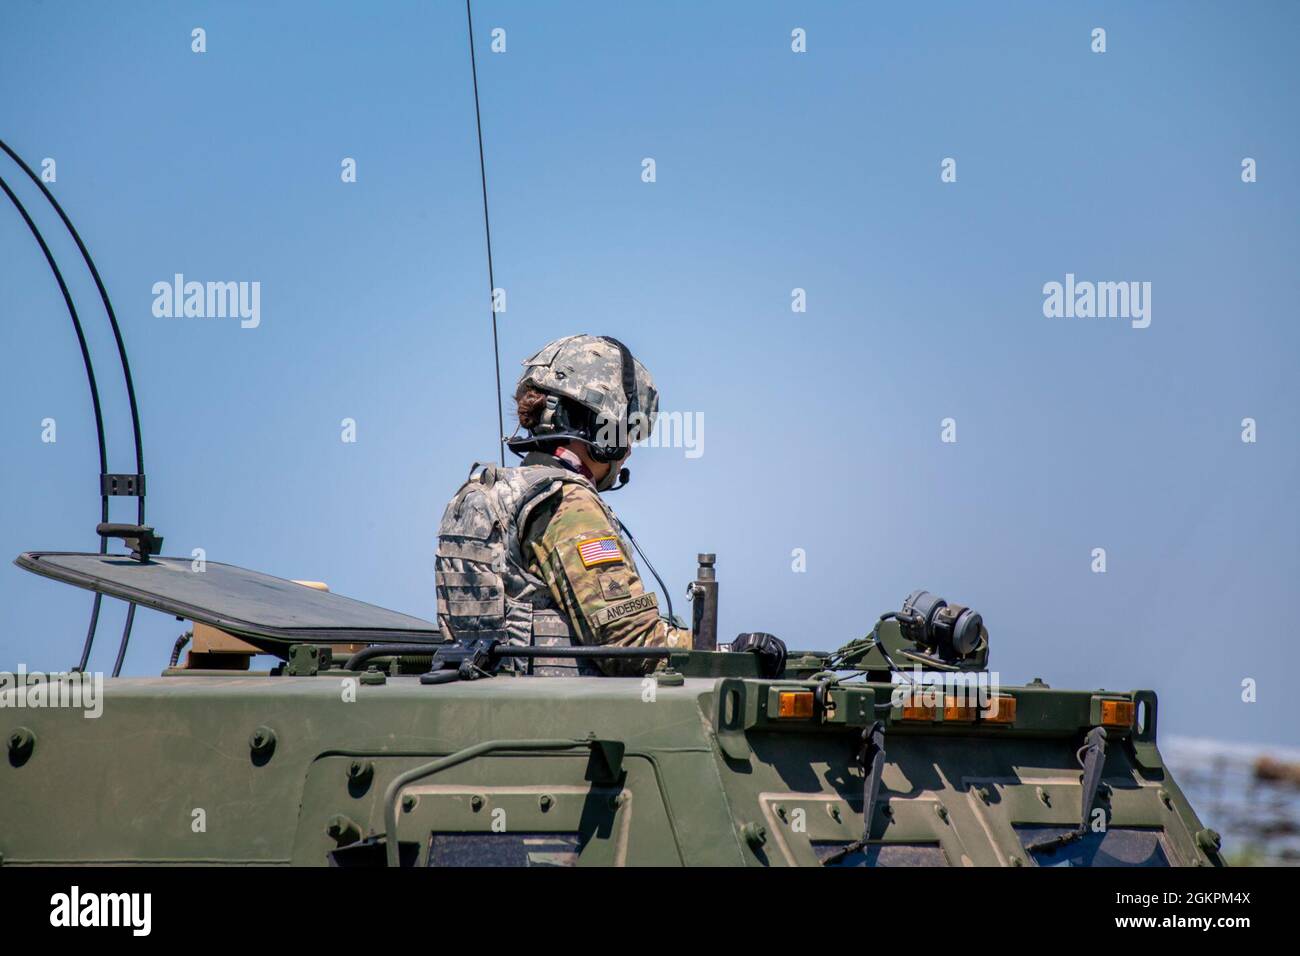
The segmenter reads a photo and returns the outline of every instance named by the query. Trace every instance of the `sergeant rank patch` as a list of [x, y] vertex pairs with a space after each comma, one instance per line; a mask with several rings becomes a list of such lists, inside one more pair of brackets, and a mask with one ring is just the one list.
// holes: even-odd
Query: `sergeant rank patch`
[[603, 596], [607, 600], [616, 600], [630, 596], [630, 592], [627, 572], [614, 569], [608, 569], [597, 575], [600, 582]]
[[578, 542], [577, 547], [578, 553], [585, 568], [590, 568], [594, 566], [623, 561], [623, 556], [616, 537], [612, 536], [601, 536], [584, 540]]

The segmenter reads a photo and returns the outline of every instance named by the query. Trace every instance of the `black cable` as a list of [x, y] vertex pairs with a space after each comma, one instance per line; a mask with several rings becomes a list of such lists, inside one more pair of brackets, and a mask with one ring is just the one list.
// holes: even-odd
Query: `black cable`
[[131, 602], [128, 606], [126, 619], [123, 634], [111, 676], [115, 678], [119, 676], [129, 641], [136, 605]]
[[662, 590], [667, 601], [669, 619], [676, 625], [676, 621], [672, 603], [671, 593], [649, 559], [639, 546], [639, 544], [621, 519], [617, 519], [620, 527], [627, 536], [639, 556], [643, 559]]
[[[23, 159], [4, 141], [0, 139], [0, 148], [14, 160], [38, 187], [60, 218], [76, 244], [80, 253], [92, 276], [105, 309], [114, 337], [124, 377], [132, 423], [137, 475], [144, 475], [142, 441], [137, 402], [129, 363], [119, 325], [111, 302], [100, 274], [79, 233], [62, 207], [43, 181]], [[145, 525], [145, 489], [141, 486], [138, 498], [138, 524]], [[101, 461], [101, 472], [107, 471], [105, 464]]]
[[[633, 659], [640, 660], [670, 657], [679, 650], [668, 647], [578, 646], [548, 647], [495, 644], [487, 653], [496, 662], [503, 658], [610, 659]], [[410, 644], [393, 643], [373, 645], [355, 653], [344, 664], [345, 670], [355, 672], [372, 659], [379, 657], [436, 658], [441, 649], [439, 645]], [[469, 659], [459, 663], [447, 662], [444, 667], [421, 676], [421, 684], [434, 684], [447, 683], [461, 679], [461, 669], [469, 665], [481, 676], [491, 677], [491, 673], [476, 666]]]
[[[582, 645], [572, 646], [519, 646], [499, 643], [490, 650], [492, 658], [634, 659], [667, 658], [681, 651], [677, 648], [667, 647]], [[377, 657], [399, 656], [412, 657], [430, 657], [447, 645], [394, 643], [372, 645], [353, 654], [344, 665], [344, 670], [355, 671], [366, 662]]]
[[[0, 176], [0, 187], [14, 205], [36, 240], [57, 282], [73, 324], [82, 356], [92, 399], [98, 449], [100, 474], [107, 473], [107, 456], [101, 405], [92, 362], [82, 326], [70, 293], [63, 276], [42, 234], [23, 204], [4, 179]], [[78, 670], [84, 672], [96, 631], [103, 595], [97, 592], [94, 599], [89, 627]], [[101, 522], [108, 522], [108, 498], [101, 485]], [[107, 538], [100, 537], [100, 554], [107, 553]]]
[[505, 433], [502, 401], [498, 334], [495, 304], [495, 284], [494, 277], [484, 150], [477, 78], [471, 5], [471, 0], [466, 0], [466, 6], [478, 143], [488, 264], [494, 356], [496, 375], [496, 392], [498, 411], [498, 441], [501, 466], [505, 467], [504, 448]]
[[[96, 591], [93, 603], [92, 612], [85, 641], [83, 645], [83, 649], [77, 669], [79, 673], [84, 673], [86, 668], [96, 632], [103, 594]], [[101, 539], [101, 554], [107, 554], [107, 544], [106, 539]]]
[[[117, 318], [100, 273], [78, 231], [52, 192], [30, 166], [4, 141], [0, 139], [0, 147], [26, 174], [39, 189], [60, 218], [71, 236], [92, 276], [107, 315], [115, 341], [124, 378], [132, 424], [137, 476], [141, 477], [137, 498], [137, 524], [145, 525], [145, 495], [142, 441], [137, 401], [128, 359]], [[96, 634], [102, 596], [98, 592], [94, 600], [91, 617], [78, 669], [81, 673], [85, 671]], [[100, 451], [100, 475], [107, 473], [107, 459], [97, 389], [93, 393], [95, 399]], [[132, 630], [134, 611], [133, 605], [128, 611], [119, 653], [118, 668]], [[101, 522], [108, 522], [108, 498], [101, 486]], [[85, 360], [90, 363], [84, 340], [74, 312], [74, 317]], [[101, 535], [99, 554], [107, 554], [107, 538]], [[53, 268], [53, 261], [37, 230], [36, 234]], [[90, 379], [94, 390], [93, 372]], [[28, 218], [29, 226], [35, 227]]]
[[590, 645], [564, 646], [527, 646], [501, 645], [493, 649], [493, 657], [532, 658], [605, 659], [639, 659], [666, 658], [678, 653], [682, 653], [682, 649], [665, 646], [612, 646]]
[[192, 631], [186, 631], [175, 642], [169, 663], [169, 667], [175, 668], [178, 664], [181, 652], [186, 645], [192, 638]]
[[[101, 405], [91, 358], [80, 320], [64, 278], [42, 234], [25, 207], [4, 179], [0, 176], [0, 187], [15, 206], [40, 247], [61, 291], [75, 330], [85, 367], [93, 404], [101, 474], [107, 471], [107, 459]], [[107, 495], [101, 493], [103, 520], [107, 520]]]

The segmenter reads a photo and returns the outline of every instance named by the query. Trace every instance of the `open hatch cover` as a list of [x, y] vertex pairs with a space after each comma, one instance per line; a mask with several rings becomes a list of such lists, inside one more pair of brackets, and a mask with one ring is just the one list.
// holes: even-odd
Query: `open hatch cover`
[[65, 552], [26, 552], [14, 561], [20, 567], [50, 578], [221, 629], [241, 637], [264, 641], [298, 643], [311, 641], [325, 643], [378, 642], [442, 643], [443, 639], [434, 623], [255, 571], [209, 561], [202, 572], [194, 571], [189, 558], [155, 557], [144, 563], [126, 555]]

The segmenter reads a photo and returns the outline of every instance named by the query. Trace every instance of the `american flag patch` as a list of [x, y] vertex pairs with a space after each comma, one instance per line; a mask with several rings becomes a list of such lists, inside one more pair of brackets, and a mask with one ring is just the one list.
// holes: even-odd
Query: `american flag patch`
[[622, 554], [616, 538], [611, 535], [580, 541], [577, 546], [579, 555], [585, 568], [589, 568], [596, 565], [622, 561]]

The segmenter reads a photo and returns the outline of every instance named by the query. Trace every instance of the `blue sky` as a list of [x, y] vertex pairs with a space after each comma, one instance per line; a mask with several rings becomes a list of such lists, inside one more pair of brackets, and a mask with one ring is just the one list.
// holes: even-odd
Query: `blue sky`
[[[917, 586], [982, 610], [1003, 680], [1159, 691], [1162, 733], [1300, 744], [1300, 707], [1283, 681], [1300, 660], [1289, 619], [1300, 570], [1296, 358], [1300, 195], [1295, 4], [611, 4], [478, 2], [475, 13], [497, 281], [509, 297], [500, 321], [503, 379], [547, 339], [579, 331], [617, 335], [654, 371], [666, 409], [704, 417], [703, 455], [646, 447], [632, 457], [633, 485], [610, 499], [665, 576], [680, 612], [697, 551], [718, 552], [722, 633], [768, 629], [796, 646], [829, 649], [860, 635]], [[33, 163], [56, 159], [55, 190], [94, 253], [123, 325], [142, 408], [151, 522], [167, 537], [167, 550], [330, 583], [336, 591], [425, 617], [433, 615], [432, 558], [438, 516], [473, 460], [494, 457], [496, 414], [477, 156], [463, 5], [452, 3], [9, 3], [0, 10], [0, 135]], [[76, 346], [56, 287], [20, 218], [0, 212], [0, 350], [7, 358], [0, 423], [0, 552], [95, 549], [98, 514], [92, 417]], [[8, 565], [0, 566], [0, 663], [52, 668], [75, 663], [91, 599]], [[7, 160], [0, 170], [38, 216], [72, 282], [99, 365], [114, 471], [132, 470], [125, 401], [94, 289], [54, 218]], [[178, 273], [195, 280], [261, 282], [261, 323], [153, 316], [151, 286]], [[1151, 282], [1152, 323], [1043, 316], [1043, 283], [1079, 280]], [[142, 611], [125, 671], [157, 674], [181, 624]], [[111, 669], [122, 609], [107, 606], [92, 666]], [[1090, 51], [1092, 28], [1107, 29], [1107, 52]], [[357, 183], [340, 181], [343, 157], [357, 160]], [[191, 52], [192, 28], [207, 30], [207, 53]], [[1257, 160], [1258, 182], [1242, 183], [1242, 158]], [[957, 160], [957, 182], [939, 181], [943, 158]], [[356, 419], [357, 442], [340, 441], [341, 419]], [[793, 28], [807, 30], [807, 53], [790, 51]], [[506, 53], [487, 49], [495, 27], [506, 29]], [[807, 312], [791, 312], [791, 289], [806, 289]], [[45, 417], [58, 421], [58, 442], [40, 441]], [[957, 442], [940, 442], [941, 420], [956, 420]], [[1244, 417], [1257, 420], [1258, 441], [1240, 441]], [[1107, 573], [1090, 570], [1097, 547], [1107, 549]], [[1241, 702], [1245, 678], [1258, 682], [1257, 702]], [[656, 182], [641, 181], [643, 158], [656, 160]]]

